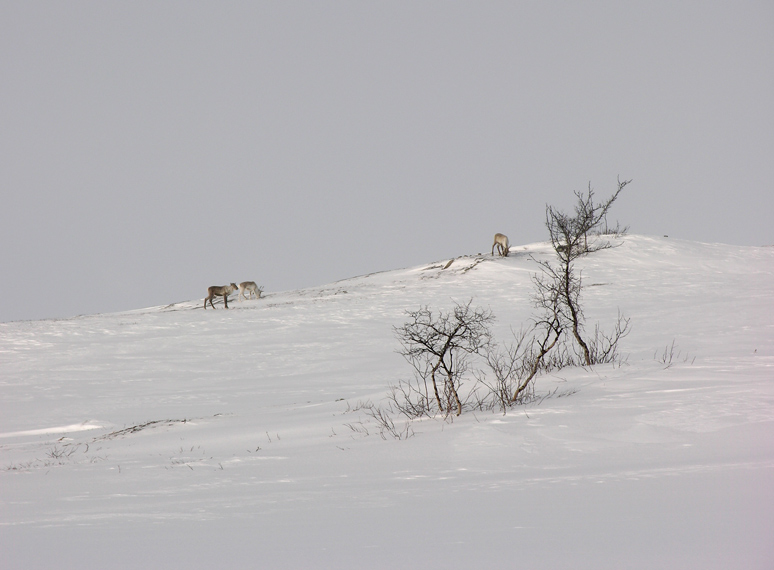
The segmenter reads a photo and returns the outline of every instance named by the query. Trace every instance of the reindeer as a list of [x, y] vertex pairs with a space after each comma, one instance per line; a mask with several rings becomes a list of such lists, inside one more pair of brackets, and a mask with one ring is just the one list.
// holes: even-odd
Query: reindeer
[[492, 248], [492, 255], [494, 255], [494, 250], [496, 246], [500, 256], [507, 257], [509, 252], [509, 241], [507, 236], [500, 233], [496, 233], [494, 237], [494, 242]]
[[208, 296], [204, 300], [204, 309], [206, 310], [207, 301], [209, 301], [213, 309], [215, 309], [214, 305], [212, 301], [215, 296], [222, 296], [224, 299], [225, 308], [228, 308], [227, 300], [229, 295], [238, 289], [237, 284], [232, 283], [227, 286], [214, 286], [208, 287]]
[[[239, 293], [238, 297], [240, 302], [244, 299], [252, 298], [253, 295], [255, 295], [256, 299], [260, 299], [263, 289], [262, 287], [258, 287], [256, 283], [252, 281], [247, 281], [239, 284]], [[248, 296], [245, 296], [245, 291], [248, 291]]]

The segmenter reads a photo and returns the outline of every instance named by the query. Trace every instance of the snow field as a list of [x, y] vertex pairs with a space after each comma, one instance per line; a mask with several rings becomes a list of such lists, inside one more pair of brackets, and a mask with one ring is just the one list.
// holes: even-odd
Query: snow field
[[305, 290], [265, 294], [263, 299], [229, 303], [230, 310], [201, 310], [202, 299], [135, 311], [58, 320], [0, 324], [0, 542], [4, 568], [198, 568], [226, 566], [260, 568], [770, 568], [774, 560], [774, 264], [774, 249], [707, 244], [628, 235], [620, 246], [581, 259], [587, 329], [611, 327], [619, 310], [632, 319], [632, 333], [621, 342], [626, 364], [566, 369], [537, 379], [537, 391], [546, 398], [507, 413], [472, 412], [450, 422], [432, 418], [411, 423], [413, 437], [400, 441], [380, 436], [378, 427], [359, 405], [382, 402], [389, 386], [412, 372], [396, 351], [392, 327], [403, 323], [405, 309], [450, 307], [455, 300], [490, 307], [498, 319], [493, 332], [501, 342], [530, 318], [532, 256], [548, 255], [546, 243], [514, 246], [508, 259], [472, 255], [415, 268], [378, 273]]

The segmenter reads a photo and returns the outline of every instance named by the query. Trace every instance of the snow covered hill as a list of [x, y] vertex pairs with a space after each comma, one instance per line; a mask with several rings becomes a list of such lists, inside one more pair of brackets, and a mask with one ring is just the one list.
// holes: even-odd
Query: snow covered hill
[[[230, 303], [229, 310], [202, 310], [202, 299], [128, 312], [59, 320], [0, 323], [0, 548], [3, 568], [616, 568], [773, 568], [774, 556], [774, 247], [740, 247], [628, 235], [620, 246], [581, 258], [587, 326], [613, 324], [619, 310], [632, 319], [632, 333], [621, 342], [626, 364], [566, 369], [538, 378], [535, 390], [546, 397], [507, 413], [473, 412], [457, 418], [414, 421], [409, 439], [384, 438], [362, 404], [382, 402], [390, 385], [411, 375], [391, 328], [403, 323], [407, 308], [449, 308], [456, 300], [490, 308], [498, 319], [494, 331], [503, 342], [530, 318], [534, 259], [549, 255], [547, 243], [513, 247], [510, 258], [471, 255], [414, 268], [382, 272], [305, 290], [264, 294], [264, 299]], [[257, 275], [223, 276], [225, 281], [261, 278]]]

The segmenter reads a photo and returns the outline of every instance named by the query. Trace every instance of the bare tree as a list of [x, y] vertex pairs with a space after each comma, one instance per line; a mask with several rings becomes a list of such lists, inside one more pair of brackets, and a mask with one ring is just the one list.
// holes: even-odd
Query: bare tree
[[527, 402], [534, 393], [533, 382], [539, 371], [552, 368], [553, 361], [549, 361], [546, 356], [556, 345], [561, 335], [561, 331], [553, 327], [556, 323], [544, 327], [542, 323], [514, 334], [514, 341], [510, 344], [501, 347], [492, 345], [483, 356], [487, 370], [478, 370], [474, 373], [479, 384], [485, 387], [484, 397], [479, 396], [479, 407], [498, 408], [504, 413], [513, 405]]
[[537, 322], [534, 331], [542, 334], [533, 335], [529, 353], [522, 360], [524, 364], [524, 374], [511, 396], [510, 403], [517, 403], [539, 371], [551, 367], [546, 365], [546, 356], [556, 346], [560, 339], [563, 331], [561, 321], [555, 311], [553, 314], [542, 320]]
[[[483, 354], [492, 342], [489, 326], [495, 320], [491, 310], [471, 307], [472, 298], [467, 304], [455, 304], [453, 311], [433, 313], [427, 306], [415, 311], [407, 311], [409, 320], [400, 327], [393, 328], [402, 348], [399, 352], [414, 368], [416, 375], [416, 393], [427, 402], [430, 388], [439, 411], [448, 415], [455, 407], [457, 417], [462, 413], [462, 402], [459, 395], [461, 380], [468, 370], [468, 357]], [[408, 388], [410, 392], [415, 392], [410, 383]]]
[[629, 334], [630, 330], [630, 319], [623, 316], [619, 310], [617, 320], [612, 333], [606, 333], [600, 329], [599, 325], [596, 326], [594, 336], [590, 343], [590, 351], [591, 361], [595, 364], [621, 362], [618, 350], [620, 340]]
[[559, 264], [555, 265], [549, 261], [535, 260], [541, 269], [541, 274], [534, 276], [535, 292], [534, 298], [536, 305], [540, 307], [549, 308], [553, 316], [558, 322], [557, 329], [562, 330], [569, 330], [581, 351], [586, 365], [591, 365], [591, 355], [590, 350], [581, 333], [583, 328], [584, 316], [581, 301], [582, 281], [580, 276], [575, 273], [573, 263], [569, 258], [560, 256]]
[[[622, 182], [619, 177], [617, 190], [609, 199], [601, 203], [594, 203], [594, 192], [590, 184], [587, 192], [574, 191], [577, 200], [573, 214], [568, 214], [549, 205], [546, 208], [546, 225], [549, 231], [552, 246], [562, 261], [568, 262], [588, 253], [611, 247], [609, 242], [602, 241], [589, 245], [588, 234], [599, 228], [603, 221], [608, 232], [606, 217], [611, 207], [622, 191], [632, 180], [627, 180]], [[619, 233], [625, 233], [626, 229], [617, 228]]]
[[582, 282], [580, 274], [576, 274], [573, 262], [583, 255], [611, 247], [610, 242], [604, 240], [589, 244], [588, 234], [600, 226], [606, 217], [612, 205], [631, 180], [622, 181], [619, 177], [617, 191], [607, 200], [601, 203], [595, 203], [593, 190], [590, 185], [586, 193], [575, 191], [577, 201], [572, 216], [547, 205], [546, 210], [546, 222], [552, 246], [557, 255], [558, 265], [548, 261], [537, 261], [543, 273], [535, 278], [537, 304], [552, 313], [558, 320], [560, 329], [568, 329], [579, 347], [584, 364], [591, 365], [615, 356], [617, 341], [628, 333], [629, 321], [620, 315], [614, 333], [607, 337], [598, 330], [591, 348], [582, 335], [584, 318], [581, 302]]
[[[581, 275], [575, 271], [574, 262], [583, 255], [611, 247], [610, 243], [600, 238], [592, 242], [588, 236], [604, 223], [604, 232], [609, 232], [606, 217], [612, 205], [628, 182], [619, 180], [616, 192], [605, 202], [595, 203], [591, 186], [587, 193], [576, 192], [577, 203], [573, 215], [568, 215], [550, 206], [546, 210], [546, 222], [556, 259], [536, 260], [541, 270], [533, 279], [532, 302], [537, 311], [530, 327], [515, 334], [512, 344], [500, 346], [494, 342], [490, 329], [494, 317], [490, 310], [472, 307], [472, 299], [465, 304], [456, 304], [452, 311], [435, 313], [426, 306], [414, 311], [406, 311], [409, 321], [393, 329], [402, 347], [399, 351], [415, 370], [414, 378], [392, 387], [390, 408], [411, 419], [440, 412], [448, 416], [455, 410], [458, 417], [470, 400], [480, 409], [502, 409], [504, 414], [512, 405], [528, 402], [534, 393], [533, 382], [540, 372], [580, 364], [590, 366], [597, 363], [620, 362], [618, 342], [628, 334], [630, 321], [619, 314], [613, 333], [605, 334], [597, 325], [593, 337], [586, 339], [581, 293], [583, 289]], [[473, 389], [468, 391], [465, 405], [460, 397], [461, 380], [468, 372], [477, 380]], [[626, 233], [616, 226], [614, 233]]]
[[566, 350], [561, 350], [558, 356], [552, 359], [548, 357], [549, 353], [556, 348], [564, 332], [561, 311], [560, 296], [557, 288], [541, 287], [536, 286], [532, 301], [535, 307], [539, 312], [530, 328], [513, 334], [514, 342], [501, 348], [491, 345], [484, 356], [487, 367], [492, 374], [493, 380], [488, 379], [486, 374], [480, 372], [477, 377], [480, 383], [487, 387], [489, 393], [504, 413], [508, 407], [525, 401], [525, 396], [531, 393], [530, 387], [538, 372], [571, 364], [573, 359], [566, 356]]

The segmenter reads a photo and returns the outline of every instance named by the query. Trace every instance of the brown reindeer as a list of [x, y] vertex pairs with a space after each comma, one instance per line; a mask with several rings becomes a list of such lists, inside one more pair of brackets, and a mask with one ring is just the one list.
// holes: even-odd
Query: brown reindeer
[[507, 236], [500, 233], [496, 233], [494, 237], [494, 242], [492, 248], [492, 255], [494, 255], [494, 250], [496, 246], [500, 256], [507, 257], [509, 252], [509, 241]]
[[204, 300], [204, 309], [206, 310], [207, 301], [209, 301], [213, 309], [215, 309], [214, 305], [212, 301], [215, 296], [222, 296], [224, 299], [225, 308], [228, 309], [227, 299], [228, 301], [228, 295], [232, 293], [238, 289], [237, 284], [232, 283], [227, 286], [214, 286], [208, 287], [208, 296]]

